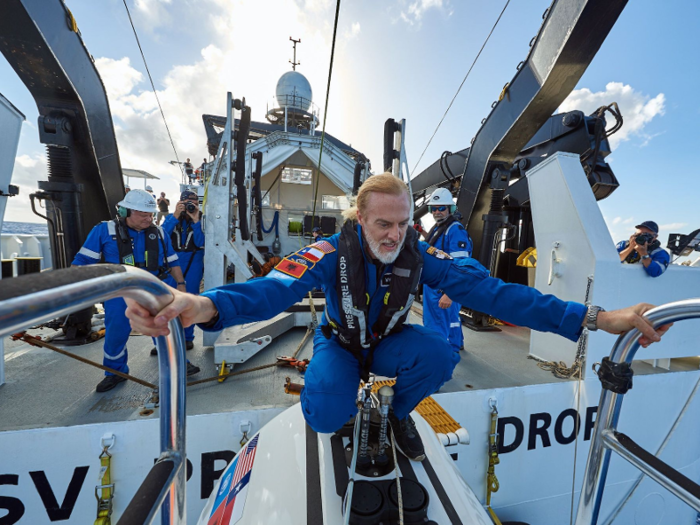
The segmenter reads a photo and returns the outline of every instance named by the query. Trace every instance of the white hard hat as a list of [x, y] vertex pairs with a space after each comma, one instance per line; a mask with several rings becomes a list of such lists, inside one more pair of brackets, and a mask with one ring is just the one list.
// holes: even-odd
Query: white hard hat
[[454, 203], [451, 192], [445, 188], [438, 188], [432, 193], [427, 202], [428, 206], [437, 205], [454, 205]]
[[151, 186], [149, 185], [147, 185], [145, 189], [146, 191], [151, 192], [153, 191]]
[[118, 206], [137, 211], [155, 213], [157, 208], [156, 203], [152, 195], [147, 192], [146, 190], [134, 189], [127, 193], [124, 199], [117, 204]]
[[125, 189], [130, 189], [130, 186], [127, 184], [124, 185]]

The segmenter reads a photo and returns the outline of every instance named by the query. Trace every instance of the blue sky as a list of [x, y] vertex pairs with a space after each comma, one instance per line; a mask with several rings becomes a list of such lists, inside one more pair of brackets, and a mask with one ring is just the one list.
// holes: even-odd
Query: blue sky
[[[614, 239], [627, 238], [636, 223], [652, 218], [662, 225], [662, 241], [671, 232], [687, 233], [700, 226], [697, 207], [700, 98], [696, 95], [700, 74], [700, 1], [682, 0], [664, 5], [648, 0], [630, 2], [564, 108], [589, 111], [614, 101], [620, 104], [626, 124], [615, 138], [611, 164], [622, 186], [600, 205]], [[246, 98], [255, 120], [264, 120], [265, 104], [271, 100], [278, 77], [289, 69], [291, 54], [290, 36], [301, 39], [298, 70], [308, 76], [317, 106], [324, 105], [335, 2], [328, 0], [127, 0], [181, 159], [190, 156], [197, 164], [206, 154], [202, 113], [223, 114], [227, 90]], [[412, 169], [449, 102], [506, 1], [413, 0], [345, 1], [341, 7], [338, 42], [329, 102], [327, 130], [371, 158], [375, 172], [381, 168], [383, 122], [389, 117], [407, 119], [407, 162]], [[153, 188], [173, 196], [178, 192], [179, 171], [167, 163], [174, 157], [121, 0], [67, 0], [108, 90], [123, 167], [144, 169], [162, 178]], [[517, 64], [526, 57], [529, 41], [537, 32], [549, 0], [513, 0], [417, 170], [436, 160], [444, 150], [455, 151], [466, 147], [505, 83], [511, 80]], [[38, 141], [35, 103], [4, 59], [0, 59], [0, 91], [28, 117], [23, 129], [13, 179], [24, 194], [9, 203], [5, 220], [38, 221], [29, 210], [27, 195], [45, 175], [44, 147]]]

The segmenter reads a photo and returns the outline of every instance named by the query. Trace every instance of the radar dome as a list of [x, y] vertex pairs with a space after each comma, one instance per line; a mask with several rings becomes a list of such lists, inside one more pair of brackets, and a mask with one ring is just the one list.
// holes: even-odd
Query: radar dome
[[309, 82], [304, 75], [296, 71], [288, 71], [281, 76], [276, 87], [276, 97], [279, 105], [297, 108], [307, 112], [312, 102], [312, 90]]

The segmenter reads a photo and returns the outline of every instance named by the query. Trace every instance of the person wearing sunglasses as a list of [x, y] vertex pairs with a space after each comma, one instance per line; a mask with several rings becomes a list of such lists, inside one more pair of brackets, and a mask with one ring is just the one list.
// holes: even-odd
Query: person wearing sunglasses
[[[450, 191], [445, 188], [438, 188], [431, 195], [428, 201], [428, 208], [436, 223], [426, 235], [426, 242], [446, 253], [456, 260], [470, 257], [472, 250], [472, 242], [467, 232], [456, 216], [456, 208]], [[441, 334], [449, 343], [456, 352], [463, 350], [463, 336], [461, 322], [459, 314], [461, 305], [452, 301], [442, 290], [435, 290], [425, 285], [423, 296], [423, 322], [424, 326]]]

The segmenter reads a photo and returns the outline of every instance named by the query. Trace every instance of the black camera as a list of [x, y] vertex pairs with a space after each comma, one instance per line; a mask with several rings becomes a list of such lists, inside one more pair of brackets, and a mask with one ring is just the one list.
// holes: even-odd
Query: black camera
[[194, 203], [190, 202], [187, 202], [185, 205], [186, 211], [190, 213], [195, 213], [193, 212], [197, 211], [197, 207]]
[[651, 243], [652, 242], [654, 238], [653, 234], [645, 232], [645, 233], [638, 234], [635, 238], [635, 242], [639, 245], [643, 245], [647, 243]]

